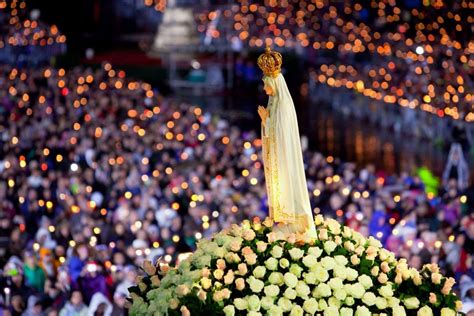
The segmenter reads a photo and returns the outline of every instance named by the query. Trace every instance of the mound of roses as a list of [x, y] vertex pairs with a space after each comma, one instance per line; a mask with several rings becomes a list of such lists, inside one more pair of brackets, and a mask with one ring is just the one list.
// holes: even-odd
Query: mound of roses
[[216, 234], [212, 239], [200, 241], [194, 254], [175, 267], [159, 262], [155, 265], [148, 261], [143, 266], [145, 274], [137, 280], [137, 286], [131, 288], [131, 315], [331, 315], [357, 316], [374, 315], [456, 315], [462, 304], [452, 291], [455, 279], [443, 277], [436, 265], [425, 265], [421, 271], [408, 267], [406, 259], [396, 259], [394, 254], [382, 248], [381, 243], [372, 237], [367, 238], [332, 219], [325, 219], [319, 215], [315, 217], [318, 239], [303, 242], [295, 235], [280, 236], [272, 229], [273, 223], [270, 219], [247, 221]]

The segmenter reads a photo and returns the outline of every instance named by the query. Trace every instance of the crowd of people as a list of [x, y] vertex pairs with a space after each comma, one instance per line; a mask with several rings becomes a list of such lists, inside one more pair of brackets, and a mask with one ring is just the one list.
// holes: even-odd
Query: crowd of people
[[[196, 106], [162, 98], [157, 90], [144, 82], [128, 80], [124, 72], [105, 64], [95, 71], [78, 67], [70, 70], [47, 68], [32, 70], [0, 66], [0, 147], [0, 229], [1, 302], [4, 313], [14, 315], [83, 315], [90, 314], [121, 315], [124, 311], [125, 298], [143, 260], [159, 257], [172, 263], [180, 253], [192, 251], [197, 241], [244, 219], [267, 214], [264, 178], [260, 156], [261, 146], [258, 131], [246, 131]], [[365, 234], [374, 235], [399, 256], [409, 258], [410, 264], [418, 268], [424, 263], [437, 262], [446, 274], [456, 276], [459, 291], [469, 308], [474, 302], [474, 270], [471, 263], [474, 250], [474, 195], [458, 182], [455, 172], [444, 180], [438, 195], [427, 193], [419, 177], [405, 173], [398, 175], [386, 174], [369, 165], [362, 168], [305, 149], [306, 175], [314, 213], [333, 217]]]
[[[253, 49], [271, 45], [282, 51], [292, 50], [298, 54], [306, 67], [316, 67], [310, 74], [310, 82], [352, 90], [381, 104], [397, 105], [403, 108], [420, 109], [425, 112], [441, 117], [447, 116], [469, 122], [474, 121], [472, 89], [474, 85], [472, 79], [474, 61], [472, 57], [472, 18], [467, 13], [474, 5], [465, 0], [453, 1], [433, 1], [429, 2], [409, 1], [402, 2], [392, 1], [346, 1], [335, 3], [328, 1], [268, 1], [264, 2], [241, 0], [230, 8], [223, 7], [198, 13], [199, 31], [208, 33], [209, 25], [214, 25], [221, 12], [228, 19], [220, 19], [218, 26], [211, 34], [215, 43], [238, 42], [238, 49]], [[415, 120], [424, 122], [426, 116], [420, 115]]]
[[23, 65], [39, 65], [49, 61], [52, 57], [66, 52], [66, 36], [61, 33], [56, 25], [48, 25], [39, 19], [40, 14], [40, 10], [27, 10], [26, 2], [21, 0], [12, 0], [14, 1], [0, 0], [0, 62], [5, 63]]

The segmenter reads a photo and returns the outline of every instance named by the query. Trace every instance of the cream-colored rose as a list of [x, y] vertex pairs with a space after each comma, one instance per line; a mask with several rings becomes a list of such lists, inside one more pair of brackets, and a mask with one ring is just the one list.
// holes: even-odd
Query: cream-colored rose
[[353, 316], [353, 310], [350, 308], [346, 307], [342, 307], [339, 312], [340, 312], [340, 316]]
[[295, 299], [297, 294], [295, 290], [291, 288], [288, 288], [284, 291], [283, 296], [285, 297], [289, 299], [289, 300], [293, 300]]
[[349, 241], [345, 241], [343, 245], [345, 249], [349, 251], [349, 252], [353, 252], [355, 249], [355, 247], [353, 243]]
[[[320, 283], [315, 289], [313, 296], [320, 298], [321, 297], [330, 297], [332, 293], [330, 286], [324, 283]], [[315, 294], [317, 295], [314, 295]]]
[[257, 248], [257, 251], [261, 253], [264, 252], [267, 248], [268, 244], [263, 241], [258, 241], [256, 244]]
[[216, 261], [216, 265], [218, 269], [223, 270], [226, 268], [226, 264], [225, 260], [221, 259], [219, 259]]
[[442, 275], [439, 273], [432, 273], [431, 276], [431, 280], [433, 284], [440, 284], [441, 282]]
[[384, 284], [388, 281], [388, 276], [384, 273], [380, 273], [377, 279], [379, 283]]
[[329, 286], [334, 290], [338, 289], [342, 289], [343, 287], [343, 280], [339, 278], [335, 277], [337, 278], [331, 278], [328, 283]]
[[302, 281], [298, 281], [297, 285], [295, 289], [298, 296], [304, 299], [306, 299], [310, 293], [311, 292], [309, 287], [306, 283]]
[[251, 247], [247, 246], [241, 249], [243, 250], [241, 251], [244, 256], [254, 253]]
[[213, 275], [215, 279], [220, 280], [222, 279], [224, 275], [224, 271], [219, 269], [215, 269], [217, 270], [214, 270]]
[[209, 278], [205, 277], [203, 277], [202, 279], [201, 277], [200, 283], [201, 281], [201, 286], [206, 290], [210, 288], [212, 284], [212, 282]]
[[364, 286], [360, 283], [355, 283], [350, 286], [350, 295], [354, 297], [359, 299], [362, 298], [365, 292], [365, 290]]
[[358, 271], [352, 268], [346, 268], [346, 279], [349, 281], [353, 281], [357, 279], [358, 275]]
[[320, 226], [324, 221], [324, 217], [320, 214], [319, 214], [315, 216], [315, 224], [316, 226]]
[[328, 280], [329, 276], [328, 270], [323, 267], [320, 265], [318, 265], [314, 270], [313, 272], [315, 273], [316, 277], [319, 282], [325, 282]]
[[[266, 296], [261, 299], [261, 308], [267, 311], [273, 307], [274, 306], [274, 302], [275, 298], [273, 297]], [[267, 313], [268, 315], [268, 312]]]
[[328, 239], [328, 234], [327, 229], [321, 228], [319, 231], [319, 239], [324, 241]]
[[271, 284], [280, 285], [284, 284], [284, 278], [282, 273], [278, 272], [272, 272], [269, 277], [268, 280], [270, 283]]
[[238, 274], [242, 276], [246, 275], [248, 271], [247, 265], [244, 263], [240, 263], [238, 266]]
[[307, 267], [311, 269], [313, 267], [317, 264], [317, 257], [311, 254], [307, 254], [309, 255], [304, 256], [302, 260], [303, 264]]
[[248, 241], [252, 241], [256, 236], [255, 232], [251, 229], [246, 229], [248, 230], [244, 230], [242, 234], [242, 238]]
[[446, 279], [444, 284], [441, 290], [442, 294], [447, 295], [449, 294], [451, 290], [455, 283], [455, 279], [451, 277], [450, 277]]
[[285, 258], [282, 258], [279, 260], [279, 264], [282, 269], [284, 269], [288, 268], [290, 264], [289, 260]]
[[341, 245], [343, 240], [342, 240], [341, 236], [336, 236], [334, 237], [334, 241], [337, 245]]
[[182, 285], [178, 285], [176, 289], [176, 294], [179, 296], [185, 296], [190, 293], [190, 289], [188, 285], [186, 284], [180, 284]]
[[207, 297], [207, 292], [201, 289], [197, 292], [197, 295], [198, 299], [202, 301], [206, 301]]
[[233, 270], [229, 270], [224, 277], [224, 284], [228, 285], [233, 283], [234, 279], [234, 274]]
[[379, 273], [379, 269], [380, 270], [378, 266], [374, 266], [371, 270], [371, 275], [375, 277], [376, 275], [377, 277]]
[[356, 255], [352, 255], [350, 258], [351, 263], [354, 265], [358, 265], [360, 262], [360, 257], [359, 259], [358, 255], [354, 254]]
[[317, 247], [309, 247], [307, 251], [309, 255], [312, 255], [316, 257], [316, 259], [320, 257], [322, 255], [323, 251], [321, 248]]
[[242, 278], [237, 278], [235, 281], [236, 289], [240, 291], [242, 291], [245, 287], [245, 280]]
[[191, 314], [189, 310], [186, 306], [182, 305], [184, 306], [181, 306], [180, 310], [181, 312], [181, 316], [190, 316]]
[[257, 261], [257, 255], [255, 253], [251, 253], [251, 254], [244, 256], [244, 258], [247, 264], [251, 265], [255, 265]]
[[382, 297], [377, 297], [375, 300], [375, 305], [376, 305], [378, 309], [383, 310], [387, 308], [388, 304], [386, 299]]
[[401, 284], [403, 280], [402, 274], [401, 273], [397, 273], [395, 277], [394, 282], [397, 284]]
[[339, 315], [339, 309], [335, 306], [329, 306], [326, 310], [325, 308], [323, 315], [326, 316], [330, 316]]
[[277, 240], [277, 236], [276, 232], [273, 231], [267, 234], [267, 239], [268, 243], [272, 243], [276, 241]]
[[328, 270], [332, 270], [336, 265], [335, 259], [331, 257], [326, 256], [321, 259], [321, 262], [322, 266]]

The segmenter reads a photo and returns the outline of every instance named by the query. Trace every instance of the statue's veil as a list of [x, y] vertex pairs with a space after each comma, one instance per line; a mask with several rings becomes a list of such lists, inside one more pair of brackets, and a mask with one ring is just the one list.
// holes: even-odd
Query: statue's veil
[[272, 157], [275, 163], [271, 164], [276, 167], [278, 174], [278, 188], [273, 200], [278, 199], [278, 203], [282, 206], [283, 210], [281, 212], [274, 208], [273, 218], [277, 221], [291, 222], [299, 232], [299, 227], [309, 227], [314, 229], [314, 224], [310, 224], [306, 221], [313, 221], [312, 211], [310, 204], [305, 174], [296, 113], [293, 101], [283, 76], [280, 72], [275, 78], [268, 76], [264, 77], [265, 84], [270, 86], [275, 93], [269, 99], [270, 116], [273, 116], [274, 140]]

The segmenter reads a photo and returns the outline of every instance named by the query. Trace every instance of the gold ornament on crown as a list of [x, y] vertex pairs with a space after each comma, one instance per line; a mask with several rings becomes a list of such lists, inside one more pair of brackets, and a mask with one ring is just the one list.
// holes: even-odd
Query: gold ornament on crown
[[269, 76], [275, 78], [281, 71], [282, 59], [282, 55], [278, 52], [271, 50], [270, 46], [267, 46], [264, 53], [259, 56], [257, 62], [258, 66], [263, 72], [265, 76]]

